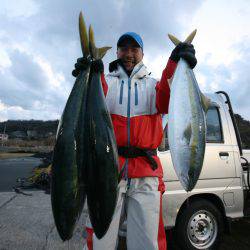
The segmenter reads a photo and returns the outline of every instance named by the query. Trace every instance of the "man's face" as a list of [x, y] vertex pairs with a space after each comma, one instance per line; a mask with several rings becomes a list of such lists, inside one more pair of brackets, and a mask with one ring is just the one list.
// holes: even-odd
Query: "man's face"
[[122, 44], [118, 47], [117, 52], [117, 58], [121, 60], [124, 66], [127, 71], [132, 71], [136, 64], [137, 64], [141, 61], [143, 57], [143, 53], [142, 50], [135, 41], [130, 39], [127, 39], [122, 42]]

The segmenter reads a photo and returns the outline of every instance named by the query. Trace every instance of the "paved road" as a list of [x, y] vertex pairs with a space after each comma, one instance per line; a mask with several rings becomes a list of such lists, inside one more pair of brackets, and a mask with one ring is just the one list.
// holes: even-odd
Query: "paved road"
[[29, 157], [22, 157], [24, 158], [5, 159], [1, 159], [0, 162], [0, 192], [3, 192], [12, 191], [12, 187], [16, 185], [16, 179], [22, 177], [28, 177], [31, 173], [32, 169], [37, 166], [42, 162], [39, 158]]
[[[12, 191], [12, 187], [16, 184], [16, 178], [29, 176], [32, 169], [41, 163], [40, 159], [31, 157], [24, 157], [24, 158], [0, 160], [0, 250], [4, 249], [7, 250], [18, 249], [22, 250], [35, 249], [47, 250], [52, 249], [80, 249], [83, 243], [81, 234], [84, 222], [84, 213], [83, 215], [83, 219], [80, 220], [74, 238], [68, 243], [63, 243], [59, 238], [55, 228], [51, 211], [49, 195], [44, 194], [42, 191], [32, 192], [32, 196], [26, 196], [7, 191]], [[250, 250], [250, 239], [249, 235], [250, 229], [250, 219], [243, 219], [232, 224], [232, 235], [226, 235], [220, 250], [232, 250], [237, 249], [246, 250]], [[176, 246], [171, 236], [171, 232], [167, 232], [169, 245], [168, 249], [173, 250], [179, 250]]]
[[63, 243], [59, 237], [53, 219], [50, 200], [50, 196], [43, 191], [38, 191], [24, 190], [29, 196], [18, 194], [12, 191], [12, 187], [16, 185], [16, 179], [20, 177], [29, 177], [33, 168], [41, 164], [41, 160], [39, 158], [29, 157], [22, 157], [24, 158], [8, 159], [1, 159], [0, 162], [0, 250], [31, 250], [35, 249], [40, 250], [66, 250], [70, 249], [75, 250], [81, 249], [83, 244], [83, 239], [82, 234], [86, 213], [82, 215], [76, 228], [74, 236], [69, 242]]
[[51, 206], [50, 196], [42, 191], [25, 191], [32, 196], [21, 195], [13, 192], [0, 192], [0, 250], [74, 250], [78, 250], [82, 249], [84, 238], [82, 237], [83, 227], [86, 215], [83, 213], [77, 225], [72, 239], [68, 242], [63, 242], [60, 238], [55, 227]]

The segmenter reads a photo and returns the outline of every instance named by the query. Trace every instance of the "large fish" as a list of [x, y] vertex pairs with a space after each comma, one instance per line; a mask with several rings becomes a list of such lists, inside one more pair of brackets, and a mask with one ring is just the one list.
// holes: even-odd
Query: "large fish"
[[[87, 189], [87, 200], [89, 215], [95, 234], [98, 238], [102, 238], [108, 229], [112, 219], [116, 204], [118, 187], [118, 156], [116, 143], [112, 123], [106, 104], [101, 82], [101, 72], [96, 72], [91, 67], [91, 75], [88, 88], [87, 105], [84, 124], [85, 138], [85, 145], [89, 145], [86, 149], [87, 159], [86, 175], [85, 173]], [[90, 49], [93, 59], [93, 60], [102, 58], [109, 47], [98, 49], [95, 46], [94, 37], [91, 25], [89, 31]]]
[[[171, 86], [171, 93], [169, 106], [168, 127], [168, 134], [170, 151], [173, 164], [176, 173], [183, 187], [186, 191], [190, 191], [195, 187], [202, 169], [206, 142], [206, 125], [205, 112], [207, 111], [209, 104], [209, 100], [201, 93], [193, 72], [183, 58], [180, 60], [175, 71]], [[191, 43], [195, 35], [196, 30], [191, 33], [185, 41]], [[181, 41], [169, 34], [169, 37], [176, 45]]]
[[[79, 163], [82, 163], [84, 156], [81, 148], [77, 150], [77, 146], [80, 147], [78, 142], [81, 131], [77, 129], [79, 125], [79, 117], [83, 101], [87, 91], [87, 85], [90, 73], [90, 63], [85, 70], [80, 73], [76, 80], [65, 107], [58, 127], [53, 157], [52, 170], [51, 195], [52, 209], [56, 227], [60, 236], [63, 241], [71, 239], [77, 221], [82, 211], [86, 195], [85, 185], [83, 181], [82, 168]], [[81, 42], [84, 56], [88, 56], [88, 42], [86, 28], [81, 14], [79, 20]]]

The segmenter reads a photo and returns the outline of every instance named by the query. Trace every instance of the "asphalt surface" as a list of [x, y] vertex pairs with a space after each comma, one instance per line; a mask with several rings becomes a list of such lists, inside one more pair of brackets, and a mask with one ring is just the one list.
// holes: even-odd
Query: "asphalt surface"
[[21, 158], [5, 159], [1, 159], [0, 162], [0, 192], [5, 192], [12, 191], [13, 186], [17, 185], [16, 179], [18, 178], [27, 177], [31, 175], [31, 172], [33, 168], [37, 166], [41, 163], [41, 159], [32, 157], [19, 157]]
[[85, 221], [85, 214], [83, 213], [77, 225], [72, 238], [68, 241], [63, 242], [60, 238], [56, 229], [52, 213], [50, 198], [50, 196], [43, 191], [32, 191], [26, 190], [27, 195], [11, 192], [0, 192], [0, 250], [76, 250], [82, 249], [84, 243], [83, 232]]
[[[12, 192], [12, 187], [16, 185], [16, 179], [30, 176], [33, 168], [41, 164], [41, 160], [39, 158], [29, 157], [22, 157], [24, 158], [8, 159], [1, 159], [0, 162], [0, 250], [15, 249], [68, 249], [68, 245], [62, 244], [55, 229], [51, 211], [49, 195], [44, 194], [44, 192], [32, 192], [32, 196], [25, 196]], [[250, 250], [250, 219], [242, 219], [232, 223], [232, 231], [231, 235], [225, 235], [221, 245], [220, 250]], [[84, 222], [82, 220], [76, 234], [76, 239], [71, 242], [71, 249], [79, 249], [79, 243], [82, 238], [81, 234]], [[168, 249], [172, 250], [176, 250], [180, 249], [176, 245], [171, 231], [167, 231], [168, 245]], [[24, 221], [27, 225], [24, 231]], [[23, 245], [17, 240], [19, 237]], [[13, 233], [13, 228], [15, 228], [15, 233]], [[39, 237], [36, 236], [40, 233]], [[34, 216], [30, 216], [32, 213]]]

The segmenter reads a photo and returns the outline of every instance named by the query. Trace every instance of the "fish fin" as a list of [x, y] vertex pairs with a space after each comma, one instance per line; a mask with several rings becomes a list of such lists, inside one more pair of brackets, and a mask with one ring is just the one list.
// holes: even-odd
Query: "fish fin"
[[174, 36], [170, 34], [168, 34], [169, 39], [177, 46], [181, 41], [177, 38]]
[[184, 42], [188, 43], [192, 43], [193, 40], [196, 34], [197, 30], [196, 28], [185, 40]]
[[99, 52], [100, 59], [101, 58], [103, 58], [108, 50], [112, 48], [112, 47], [107, 46], [105, 47], [98, 48]]
[[113, 47], [107, 47], [97, 48], [95, 44], [94, 33], [92, 26], [90, 24], [89, 31], [89, 43], [90, 51], [92, 58], [97, 60], [98, 59], [102, 59], [108, 50], [112, 48]]
[[87, 31], [85, 22], [83, 16], [82, 12], [80, 12], [79, 17], [79, 30], [81, 46], [82, 50], [83, 56], [88, 57], [89, 53], [89, 44]]
[[201, 94], [201, 103], [205, 113], [207, 112], [209, 107], [211, 103], [211, 100], [208, 98], [202, 93]]
[[[194, 36], [196, 35], [197, 29], [195, 29], [185, 40], [184, 42], [188, 43], [192, 43]], [[170, 34], [168, 34], [169, 39], [177, 46], [181, 41], [177, 38], [174, 36]]]
[[191, 137], [192, 133], [192, 130], [190, 122], [189, 124], [186, 128], [184, 132], [184, 136], [187, 141], [190, 142]]

